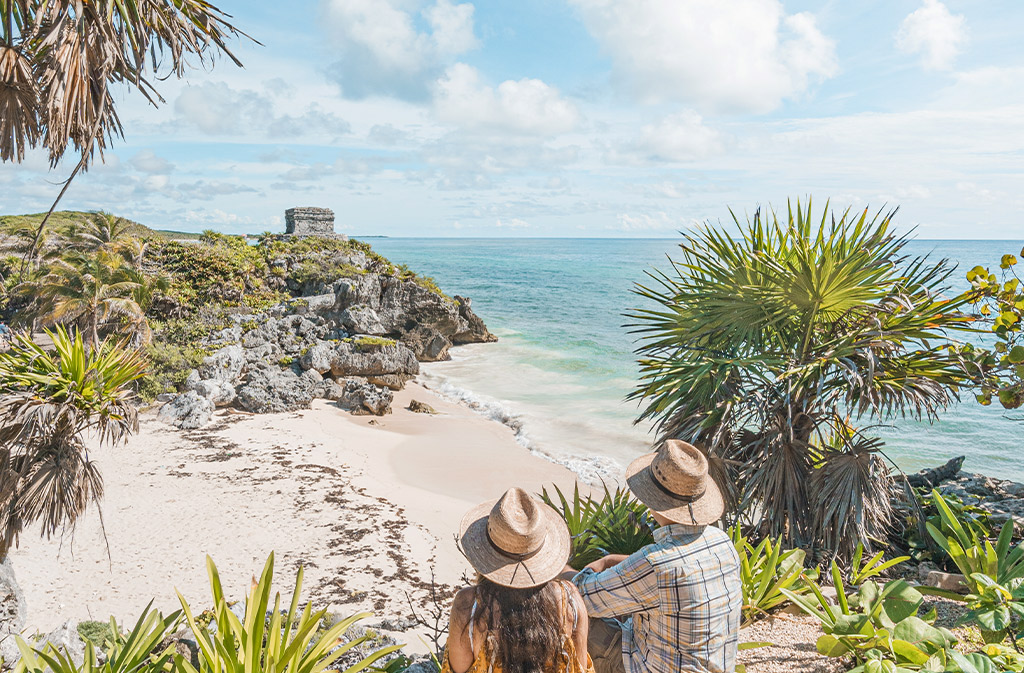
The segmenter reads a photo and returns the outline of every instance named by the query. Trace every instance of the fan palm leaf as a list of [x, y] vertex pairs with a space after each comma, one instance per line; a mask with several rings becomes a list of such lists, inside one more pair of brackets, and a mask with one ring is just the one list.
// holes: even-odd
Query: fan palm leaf
[[[964, 369], [946, 345], [950, 333], [963, 328], [970, 318], [962, 312], [965, 300], [943, 298], [952, 267], [945, 262], [905, 256], [906, 237], [892, 233], [894, 211], [824, 211], [816, 217], [809, 203], [790, 205], [785, 218], [758, 210], [748, 222], [733, 216], [735, 231], [706, 224], [684, 235], [679, 259], [670, 259], [667, 271], [654, 271], [635, 289], [646, 305], [630, 313], [631, 327], [639, 336], [640, 381], [630, 397], [642, 403], [638, 420], [654, 420], [660, 437], [678, 437], [699, 446], [719, 464], [715, 473], [721, 487], [736, 492], [734, 516], [760, 517], [766, 534], [785, 537], [787, 543], [820, 545], [832, 551], [852, 548], [846, 541], [856, 535], [881, 535], [888, 513], [876, 493], [887, 493], [889, 478], [873, 440], [861, 438], [853, 450], [838, 432], [847, 413], [857, 418], [887, 419], [902, 416], [931, 419], [956, 397], [956, 386], [964, 381]], [[837, 483], [849, 485], [866, 508], [839, 514], [829, 499]]]

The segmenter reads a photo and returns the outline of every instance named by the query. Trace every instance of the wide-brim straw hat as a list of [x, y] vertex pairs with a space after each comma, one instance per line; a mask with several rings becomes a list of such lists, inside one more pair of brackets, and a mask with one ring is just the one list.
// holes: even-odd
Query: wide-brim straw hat
[[528, 588], [540, 586], [555, 578], [563, 571], [570, 555], [570, 535], [565, 523], [555, 510], [519, 488], [512, 488], [500, 498], [477, 505], [465, 515], [460, 526], [460, 545], [468, 560], [480, 575], [497, 584], [514, 588]]
[[708, 473], [708, 462], [706, 457], [699, 449], [683, 441], [670, 439], [665, 441], [655, 452], [642, 456], [631, 463], [627, 469], [626, 480], [630, 491], [650, 509], [673, 522], [692, 525], [709, 525], [722, 518], [724, 511], [724, 500], [720, 490]]

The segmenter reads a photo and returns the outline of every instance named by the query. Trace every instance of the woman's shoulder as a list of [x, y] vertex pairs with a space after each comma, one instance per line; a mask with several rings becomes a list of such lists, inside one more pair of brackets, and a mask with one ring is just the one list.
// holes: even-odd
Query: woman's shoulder
[[452, 615], [465, 616], [468, 620], [468, 616], [472, 609], [476, 594], [476, 589], [473, 585], [461, 588], [457, 591], [453, 599], [452, 608]]

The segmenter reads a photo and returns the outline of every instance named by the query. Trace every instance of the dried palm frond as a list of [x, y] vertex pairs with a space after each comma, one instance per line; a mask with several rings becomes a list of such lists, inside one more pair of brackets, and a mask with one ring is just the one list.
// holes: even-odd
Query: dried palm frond
[[0, 43], [0, 161], [23, 161], [26, 149], [37, 146], [40, 140], [42, 132], [38, 110], [38, 95], [30, 61], [26, 56], [14, 48]]

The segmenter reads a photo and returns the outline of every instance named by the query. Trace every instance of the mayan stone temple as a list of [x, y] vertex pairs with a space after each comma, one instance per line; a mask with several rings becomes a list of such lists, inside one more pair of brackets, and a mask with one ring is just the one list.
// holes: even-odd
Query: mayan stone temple
[[286, 234], [298, 236], [317, 236], [343, 239], [347, 241], [347, 236], [343, 234], [337, 234], [334, 229], [334, 214], [331, 209], [314, 207], [296, 207], [285, 210]]

